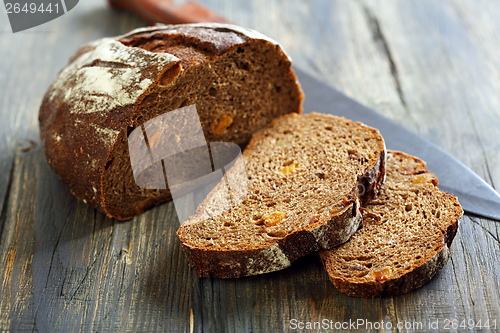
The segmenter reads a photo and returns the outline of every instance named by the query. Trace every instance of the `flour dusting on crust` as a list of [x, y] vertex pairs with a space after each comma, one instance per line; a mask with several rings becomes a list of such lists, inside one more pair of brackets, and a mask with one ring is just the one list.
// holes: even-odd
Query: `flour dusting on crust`
[[[255, 262], [255, 260], [250, 258], [247, 265], [246, 269], [247, 275], [254, 275], [261, 274], [283, 269], [288, 267], [292, 264], [288, 258], [277, 243], [272, 246], [268, 248], [262, 250], [259, 254], [259, 263]], [[255, 267], [263, 267], [257, 270]]]
[[96, 133], [96, 138], [106, 144], [111, 148], [111, 147], [117, 138], [120, 132], [116, 130], [111, 129], [94, 124], [89, 124], [95, 129]]
[[117, 107], [133, 104], [171, 63], [180, 61], [174, 56], [167, 53], [154, 53], [141, 49], [128, 47], [112, 39], [106, 38], [100, 40], [96, 48], [81, 55], [76, 59], [61, 72], [52, 87], [51, 100], [63, 92], [63, 102], [69, 105], [70, 113], [99, 113], [102, 117]]

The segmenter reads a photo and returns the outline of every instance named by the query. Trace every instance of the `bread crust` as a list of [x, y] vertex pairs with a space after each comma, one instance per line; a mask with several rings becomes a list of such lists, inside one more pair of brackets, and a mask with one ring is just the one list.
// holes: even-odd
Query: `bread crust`
[[[360, 280], [356, 281], [344, 278], [337, 272], [333, 257], [334, 249], [327, 251], [320, 251], [319, 253], [322, 261], [331, 281], [338, 290], [350, 296], [370, 298], [382, 297], [399, 295], [407, 293], [420, 287], [432, 279], [435, 274], [446, 265], [449, 259], [450, 255], [449, 249], [456, 234], [463, 212], [460, 208], [458, 213], [451, 219], [447, 221], [446, 231], [443, 237], [441, 246], [435, 251], [434, 255], [427, 260], [411, 267], [408, 272], [394, 278], [389, 278], [383, 281], [371, 280], [369, 282]], [[433, 178], [429, 181], [435, 186], [437, 186], [437, 179], [427, 169], [424, 162], [415, 157], [401, 152], [389, 151], [388, 154], [414, 160], [420, 164], [418, 174], [430, 174]], [[443, 197], [459, 206], [457, 199], [449, 194], [442, 193]]]
[[[395, 279], [390, 279], [383, 282], [378, 282], [374, 281], [369, 283], [363, 283], [355, 284], [341, 279], [337, 279], [330, 276], [330, 279], [338, 290], [350, 296], [368, 298], [377, 298], [401, 295], [419, 288], [431, 280], [434, 275], [440, 270], [446, 266], [450, 256], [449, 248], [447, 244], [439, 251], [429, 260], [419, 266], [413, 267], [409, 273]], [[325, 264], [325, 267], [329, 275], [331, 270], [329, 266]], [[325, 256], [321, 255], [322, 259]]]
[[[197, 271], [199, 277], [235, 278], [260, 274], [276, 271], [289, 267], [293, 261], [309, 253], [317, 251], [325, 247], [329, 248], [347, 241], [352, 233], [358, 228], [361, 221], [361, 214], [359, 210], [359, 202], [351, 203], [339, 213], [331, 216], [328, 222], [313, 229], [295, 232], [269, 246], [263, 248], [241, 251], [227, 251], [202, 249], [189, 246], [183, 242], [183, 248], [189, 261], [189, 265]], [[333, 231], [342, 230], [340, 234]]]
[[[383, 148], [376, 162], [371, 165], [353, 187], [348, 195], [349, 200], [341, 210], [334, 213], [323, 223], [314, 227], [296, 231], [283, 238], [276, 240], [272, 245], [261, 248], [256, 248], [248, 250], [213, 250], [205, 248], [199, 248], [188, 245], [183, 239], [182, 227], [177, 233], [180, 238], [190, 266], [195, 269], [200, 277], [236, 278], [266, 273], [283, 269], [290, 266], [293, 261], [310, 253], [324, 249], [329, 249], [346, 242], [359, 227], [362, 220], [361, 207], [361, 202], [369, 200], [377, 193], [385, 178], [386, 147], [383, 143]], [[296, 117], [302, 117], [296, 114], [288, 114], [274, 120], [268, 127], [272, 127], [283, 118]], [[255, 149], [256, 143], [254, 135], [243, 154], [245, 156], [249, 150]], [[365, 188], [363, 192], [358, 191], [360, 187]]]
[[[67, 67], [62, 70], [45, 95], [40, 109], [39, 120], [42, 145], [48, 164], [61, 179], [70, 186], [70, 190], [77, 198], [98, 209], [106, 212], [102, 188], [104, 170], [112, 150], [119, 136], [128, 126], [135, 108], [161, 76], [180, 60], [170, 54], [156, 54], [135, 48], [128, 48], [114, 39], [105, 38], [82, 47]], [[95, 68], [91, 65], [103, 59], [108, 62], [110, 67]], [[106, 89], [110, 87], [115, 88], [105, 95]], [[134, 79], [126, 80], [129, 75], [134, 75]]]
[[[138, 205], [132, 214], [112, 213], [107, 205], [104, 186], [105, 169], [111, 163], [112, 153], [118, 142], [128, 135], [127, 131], [131, 125], [138, 107], [146, 96], [157, 86], [163, 77], [167, 76], [171, 79], [181, 76], [186, 67], [197, 65], [188, 56], [182, 59], [168, 53], [155, 53], [136, 47], [131, 47], [124, 45], [139, 39], [154, 39], [166, 33], [176, 37], [179, 43], [202, 48], [207, 57], [215, 58], [248, 42], [258, 40], [275, 46], [276, 54], [289, 62], [291, 60], [282, 48], [273, 40], [255, 31], [230, 24], [206, 23], [208, 24], [162, 25], [137, 29], [121, 36], [101, 39], [83, 45], [71, 59], [69, 63], [59, 74], [44, 96], [39, 113], [39, 123], [42, 146], [48, 163], [54, 172], [69, 186], [72, 193], [79, 199], [113, 217], [124, 220], [141, 213], [154, 204], [160, 204], [155, 200], [146, 200], [143, 205]], [[296, 77], [290, 66], [290, 76], [295, 79], [302, 100], [302, 93]], [[289, 111], [302, 112], [300, 105], [298, 109]], [[178, 70], [181, 62], [184, 66], [182, 70]], [[227, 37], [220, 36], [227, 32]], [[162, 202], [171, 197], [165, 197]]]

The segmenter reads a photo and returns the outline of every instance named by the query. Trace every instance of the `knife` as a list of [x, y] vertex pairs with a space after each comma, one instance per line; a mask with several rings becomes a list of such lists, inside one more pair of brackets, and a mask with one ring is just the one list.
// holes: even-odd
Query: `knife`
[[[383, 136], [388, 149], [403, 151], [418, 157], [425, 161], [429, 170], [433, 172], [439, 180], [439, 188], [458, 197], [460, 203], [466, 212], [493, 219], [500, 220], [500, 195], [487, 183], [465, 165], [426, 139], [408, 130], [391, 120], [364, 106], [302, 70], [293, 66], [305, 94], [304, 109], [306, 113], [313, 111], [341, 116], [360, 122], [378, 129]], [[131, 11], [150, 24], [158, 22], [170, 24], [209, 22], [231, 23], [197, 2], [190, 0], [109, 0], [110, 6]]]

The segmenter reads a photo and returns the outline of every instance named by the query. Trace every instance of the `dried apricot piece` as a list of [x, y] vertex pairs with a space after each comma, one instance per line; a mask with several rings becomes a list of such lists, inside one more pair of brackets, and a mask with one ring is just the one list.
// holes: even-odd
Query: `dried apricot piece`
[[412, 180], [412, 184], [423, 184], [427, 183], [428, 179], [423, 175], [418, 175]]
[[292, 173], [298, 168], [299, 168], [299, 163], [294, 162], [289, 165], [284, 167], [281, 172], [285, 175]]
[[233, 120], [231, 116], [227, 114], [225, 115], [219, 119], [219, 121], [215, 127], [214, 129], [214, 133], [217, 135], [218, 135], [225, 131], [233, 122]]
[[285, 214], [282, 212], [275, 212], [271, 214], [264, 217], [263, 216], [264, 224], [267, 226], [275, 226], [279, 223], [285, 218]]
[[391, 269], [388, 267], [386, 267], [381, 270], [377, 271], [373, 271], [372, 274], [373, 278], [378, 282], [382, 282], [388, 279], [390, 274], [391, 274]]

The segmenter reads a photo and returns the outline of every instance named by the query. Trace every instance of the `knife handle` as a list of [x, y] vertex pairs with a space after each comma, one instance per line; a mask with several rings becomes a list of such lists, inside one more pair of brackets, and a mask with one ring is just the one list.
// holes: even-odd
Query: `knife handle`
[[107, 0], [112, 7], [128, 10], [140, 17], [149, 24], [160, 23], [172, 24], [193, 23], [209, 22], [226, 23], [231, 23], [213, 11], [195, 1], [189, 0], [185, 1], [181, 0]]

